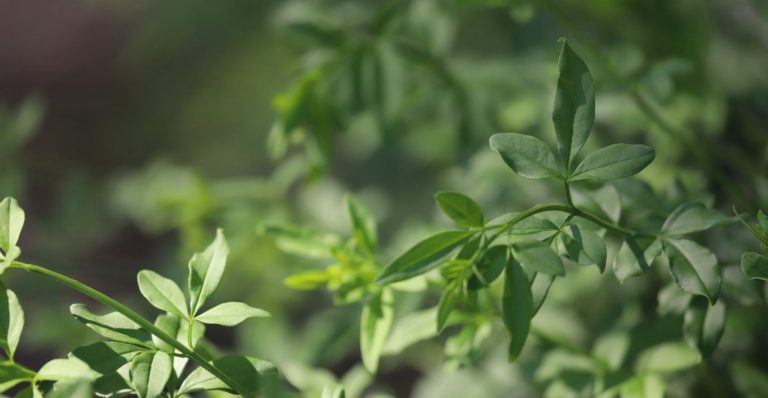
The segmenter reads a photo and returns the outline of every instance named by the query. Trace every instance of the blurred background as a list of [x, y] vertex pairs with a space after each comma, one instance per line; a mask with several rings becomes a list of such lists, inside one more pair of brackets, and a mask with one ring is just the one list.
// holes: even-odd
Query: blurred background
[[[768, 4], [758, 0], [577, 0], [251, 1], [0, 1], [0, 195], [17, 197], [28, 217], [21, 243], [25, 259], [73, 276], [151, 314], [136, 290], [135, 273], [145, 267], [183, 281], [189, 256], [205, 247], [219, 226], [225, 230], [233, 252], [217, 299], [237, 299], [272, 312], [272, 319], [251, 321], [233, 331], [211, 327], [208, 337], [224, 351], [239, 351], [274, 361], [291, 384], [311, 395], [338, 378], [353, 386], [349, 396], [464, 397], [556, 396], [545, 376], [536, 377], [536, 348], [517, 365], [508, 365], [500, 349], [507, 341], [497, 329], [472, 365], [461, 369], [444, 354], [440, 339], [427, 340], [385, 359], [374, 381], [360, 368], [357, 335], [359, 304], [334, 306], [333, 297], [324, 291], [293, 291], [281, 282], [292, 273], [330, 264], [285, 253], [257, 231], [263, 222], [288, 223], [349, 236], [342, 202], [346, 192], [354, 192], [379, 220], [383, 264], [419, 237], [449, 223], [434, 207], [432, 196], [438, 190], [458, 190], [474, 198], [493, 216], [560, 197], [559, 187], [519, 179], [488, 149], [487, 140], [495, 132], [524, 132], [554, 142], [551, 114], [560, 38], [565, 36], [590, 67], [596, 82], [597, 112], [590, 148], [616, 142], [648, 143], [657, 149], [657, 160], [634, 181], [615, 185], [620, 193], [647, 189], [647, 207], [655, 195], [679, 202], [693, 199], [708, 202], [730, 215], [732, 206], [749, 213], [768, 208]], [[703, 237], [718, 255], [734, 287], [724, 295], [730, 311], [725, 335], [713, 361], [671, 383], [670, 396], [768, 396], [767, 329], [763, 286], [739, 279], [739, 254], [758, 245], [740, 226], [723, 227]], [[655, 315], [656, 295], [667, 277], [638, 278], [621, 286], [610, 277], [581, 272], [563, 280], [542, 319], [571, 331], [576, 343], [589, 342], [605, 318], [628, 318], [641, 328], [656, 318], [659, 334], [679, 333], [679, 319]], [[27, 327], [19, 351], [20, 361], [34, 367], [96, 337], [68, 315], [68, 305], [87, 299], [34, 276], [9, 272], [5, 278], [19, 295], [27, 314]], [[403, 312], [436, 302], [430, 295], [404, 299]]]

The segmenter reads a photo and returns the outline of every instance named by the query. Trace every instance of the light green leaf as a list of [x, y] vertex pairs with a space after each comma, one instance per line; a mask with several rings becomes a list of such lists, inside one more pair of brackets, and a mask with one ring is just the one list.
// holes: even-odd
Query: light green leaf
[[630, 144], [614, 144], [597, 150], [586, 156], [584, 160], [580, 163], [569, 180], [574, 181], [587, 179], [610, 180], [627, 177], [638, 173], [654, 160], [655, 156], [655, 151], [650, 147], [644, 145]]
[[607, 252], [604, 240], [598, 235], [590, 230], [579, 228], [577, 224], [572, 224], [565, 228], [562, 234], [560, 234], [560, 241], [567, 257], [577, 263], [583, 265], [596, 265], [602, 273], [605, 269], [607, 256]]
[[652, 347], [642, 352], [635, 365], [636, 371], [641, 372], [669, 373], [689, 368], [696, 365], [701, 362], [701, 356], [698, 351], [684, 343], [663, 343]]
[[143, 270], [138, 273], [137, 277], [139, 289], [142, 294], [154, 307], [177, 315], [181, 317], [187, 317], [188, 311], [184, 295], [180, 287], [173, 281], [149, 270]]
[[389, 289], [383, 289], [380, 293], [373, 295], [364, 306], [361, 317], [361, 329], [360, 344], [363, 363], [365, 367], [370, 373], [375, 374], [377, 370], [380, 356], [393, 322], [394, 317], [393, 304], [393, 295]]
[[437, 308], [431, 308], [426, 310], [412, 312], [405, 315], [397, 320], [391, 330], [382, 350], [382, 355], [393, 355], [398, 354], [408, 347], [420, 341], [434, 337], [436, 335], [435, 320], [437, 316]]
[[[256, 395], [263, 390], [267, 390], [278, 374], [271, 363], [256, 358], [238, 355], [233, 355], [216, 359], [211, 364], [231, 377], [239, 386]], [[204, 368], [196, 368], [186, 378], [179, 389], [178, 394], [187, 394], [198, 391], [219, 390], [234, 393], [228, 386]]]
[[377, 251], [378, 242], [377, 244], [376, 221], [359, 200], [351, 195], [346, 196], [347, 212], [352, 225], [354, 237], [360, 247], [368, 253], [374, 255]]
[[323, 389], [321, 398], [346, 398], [345, 392], [343, 387], [339, 385], [331, 387], [324, 387]]
[[193, 256], [189, 263], [189, 273], [188, 286], [190, 294], [190, 309], [192, 314], [195, 315], [205, 302], [213, 293], [217, 287], [224, 271], [229, 250], [222, 231], [219, 229], [213, 242], [202, 253], [198, 253]]
[[90, 382], [86, 381], [68, 381], [66, 382], [59, 382], [54, 384], [53, 388], [46, 396], [46, 398], [93, 398], [93, 390]]
[[0, 247], [7, 256], [10, 250], [16, 246], [25, 220], [25, 216], [24, 212], [19, 206], [16, 200], [10, 197], [5, 197], [0, 203]]
[[726, 316], [726, 308], [723, 300], [719, 300], [717, 303], [711, 306], [705, 304], [692, 306], [685, 312], [683, 327], [684, 336], [689, 345], [698, 349], [702, 356], [708, 357], [716, 348], [724, 331]]
[[475, 227], [483, 228], [485, 220], [482, 210], [473, 199], [460, 193], [452, 192], [440, 192], [435, 195], [436, 202], [443, 212], [460, 227], [470, 228]]
[[559, 61], [559, 78], [557, 84], [553, 113], [553, 121], [556, 133], [559, 151], [566, 166], [570, 165], [573, 158], [577, 155], [589, 136], [595, 118], [595, 104], [593, 83], [591, 74], [585, 63], [580, 58], [570, 47], [564, 39]]
[[270, 317], [269, 313], [261, 309], [255, 308], [240, 302], [227, 302], [214, 307], [197, 316], [196, 319], [201, 322], [208, 324], [216, 324], [226, 326], [234, 326], [242, 322], [247, 319], [255, 317]]
[[307, 271], [298, 273], [287, 277], [284, 281], [285, 285], [294, 289], [303, 290], [312, 290], [321, 288], [328, 283], [330, 276], [325, 270], [317, 270], [315, 271]]
[[754, 252], [748, 252], [741, 255], [741, 268], [743, 273], [752, 279], [768, 280], [768, 257], [762, 255]]
[[695, 203], [688, 203], [680, 206], [674, 211], [669, 216], [662, 227], [661, 234], [669, 236], [677, 236], [705, 230], [717, 225], [728, 223], [732, 221], [732, 219], [715, 210], [707, 208], [703, 204]]
[[548, 292], [556, 277], [555, 275], [549, 275], [541, 273], [535, 273], [532, 277], [532, 281], [530, 286], [533, 302], [533, 314], [537, 313], [543, 304], [548, 294]]
[[118, 312], [113, 312], [103, 315], [95, 315], [84, 304], [74, 304], [70, 306], [70, 311], [75, 318], [99, 334], [105, 337], [116, 341], [130, 344], [134, 344], [150, 348], [152, 347], [150, 334], [144, 330], [137, 324]]
[[650, 267], [654, 260], [660, 253], [663, 246], [660, 241], [656, 240], [651, 241], [632, 238], [628, 238], [622, 245], [614, 258], [613, 266], [613, 270], [616, 277], [621, 283], [629, 277], [637, 276], [646, 272]]
[[489, 285], [495, 281], [500, 276], [504, 269], [508, 260], [508, 254], [509, 250], [507, 246], [497, 245], [488, 249], [480, 260], [475, 265], [474, 274], [467, 282], [467, 287], [471, 290], [476, 290]]
[[512, 245], [513, 257], [529, 272], [536, 272], [550, 275], [565, 276], [565, 270], [562, 261], [555, 251], [543, 242], [532, 240], [527, 240], [516, 243]]
[[620, 369], [623, 362], [630, 347], [631, 342], [628, 333], [618, 332], [615, 332], [601, 336], [595, 343], [593, 349], [593, 357], [597, 359], [605, 365], [612, 371], [616, 371]]
[[160, 351], [153, 353], [149, 352], [143, 353], [132, 359], [130, 370], [130, 374], [131, 382], [139, 398], [155, 398], [161, 395], [172, 373], [172, 360], [170, 354]]
[[669, 240], [664, 246], [666, 252], [670, 259], [670, 270], [675, 281], [682, 289], [690, 293], [705, 296], [712, 304], [718, 300], [721, 281], [720, 271], [715, 255], [708, 249], [688, 240]]
[[508, 262], [505, 272], [505, 280], [504, 291], [502, 301], [502, 319], [506, 327], [510, 334], [510, 342], [508, 350], [508, 357], [510, 361], [514, 361], [519, 355], [524, 345], [528, 335], [533, 314], [533, 301], [528, 277], [520, 264], [513, 260]]
[[24, 313], [17, 297], [14, 292], [8, 289], [0, 282], [0, 346], [5, 351], [8, 358], [13, 359], [17, 347], [21, 336], [24, 325]]
[[84, 362], [74, 357], [64, 359], [55, 359], [48, 362], [38, 371], [37, 378], [41, 380], [49, 380], [53, 381], [66, 380], [94, 380], [101, 375], [92, 369]]
[[490, 145], [493, 150], [499, 153], [507, 165], [520, 176], [531, 179], [550, 178], [563, 178], [554, 155], [545, 143], [537, 138], [528, 135], [513, 133], [503, 133], [501, 134], [494, 134], [490, 139]]
[[439, 233], [419, 242], [387, 266], [376, 279], [376, 283], [380, 285], [384, 285], [408, 279], [426, 273], [438, 265], [437, 261], [459, 246], [472, 236], [473, 232], [463, 231], [448, 231]]
[[620, 385], [620, 396], [623, 398], [664, 398], [664, 394], [666, 389], [666, 385], [664, 379], [655, 374], [637, 375]]

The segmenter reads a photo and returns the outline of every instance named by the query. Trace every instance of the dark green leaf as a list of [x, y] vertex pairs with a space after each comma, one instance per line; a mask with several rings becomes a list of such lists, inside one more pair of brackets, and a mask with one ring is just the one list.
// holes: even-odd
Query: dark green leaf
[[677, 236], [705, 230], [717, 225], [731, 222], [732, 219], [712, 209], [710, 209], [701, 204], [695, 203], [688, 203], [680, 206], [674, 211], [670, 215], [665, 222], [661, 230], [662, 234], [670, 236]]
[[35, 373], [24, 368], [14, 363], [8, 361], [0, 362], [0, 393], [4, 392], [18, 384], [32, 379], [35, 377]]
[[520, 176], [531, 179], [550, 178], [548, 177], [563, 178], [554, 155], [544, 142], [534, 137], [527, 135], [512, 133], [504, 133], [502, 134], [494, 134], [490, 139], [490, 145], [492, 149], [500, 154], [507, 165]]
[[[232, 355], [217, 359], [212, 362], [214, 366], [228, 375], [240, 386], [247, 391], [256, 394], [267, 388], [276, 375], [276, 370], [271, 363], [252, 357], [237, 355]], [[234, 393], [230, 388], [215, 376], [203, 368], [195, 368], [183, 382], [179, 389], [178, 394], [187, 394], [198, 391], [219, 390]]]
[[693, 296], [680, 288], [676, 283], [670, 283], [659, 291], [657, 301], [658, 301], [657, 312], [661, 315], [666, 315], [670, 314], [681, 315], [686, 311]]
[[234, 326], [242, 322], [247, 319], [255, 317], [270, 317], [269, 313], [261, 309], [255, 308], [240, 302], [227, 302], [214, 307], [197, 316], [196, 319], [201, 322], [208, 324], [214, 324], [226, 326]]
[[519, 355], [524, 345], [528, 335], [532, 318], [534, 313], [532, 296], [529, 284], [529, 279], [522, 267], [517, 261], [512, 260], [508, 262], [505, 273], [505, 283], [502, 304], [502, 317], [505, 325], [510, 334], [510, 342], [508, 350], [508, 356], [510, 361], [515, 360]]
[[473, 232], [461, 231], [449, 231], [436, 234], [418, 243], [387, 266], [376, 279], [376, 284], [383, 285], [408, 279], [426, 273], [438, 265], [437, 261], [459, 246], [472, 236]]
[[361, 317], [361, 329], [360, 344], [362, 357], [364, 366], [370, 373], [375, 374], [378, 368], [379, 357], [392, 325], [394, 317], [393, 310], [393, 295], [389, 289], [383, 289], [380, 293], [373, 295], [364, 306]]
[[683, 330], [687, 342], [692, 346], [698, 349], [703, 357], [708, 357], [716, 348], [724, 331], [726, 315], [726, 308], [723, 300], [719, 300], [715, 305], [710, 306], [705, 303], [691, 306], [685, 313], [684, 318]]
[[445, 214], [459, 226], [467, 228], [478, 227], [483, 227], [485, 221], [482, 209], [469, 197], [459, 193], [453, 192], [441, 192], [435, 195], [436, 202]]
[[568, 258], [581, 265], [596, 265], [602, 273], [605, 269], [607, 254], [606, 247], [603, 239], [595, 233], [589, 230], [580, 228], [576, 224], [572, 224], [565, 228], [562, 234], [560, 234], [560, 240]]
[[347, 210], [352, 226], [355, 239], [359, 246], [369, 254], [373, 255], [377, 252], [378, 240], [377, 242], [376, 224], [375, 220], [361, 202], [352, 195], [348, 195], [346, 199]]
[[447, 285], [443, 291], [439, 301], [437, 314], [436, 315], [436, 330], [438, 334], [442, 332], [446, 325], [459, 297], [460, 291], [460, 280], [457, 280]]
[[192, 315], [196, 314], [200, 308], [213, 293], [217, 287], [224, 271], [229, 250], [222, 231], [218, 229], [214, 241], [203, 252], [195, 254], [189, 262], [189, 272], [188, 285], [190, 296], [190, 311]]
[[74, 315], [77, 320], [83, 323], [97, 333], [107, 338], [120, 342], [148, 347], [152, 347], [150, 334], [144, 330], [137, 324], [118, 312], [112, 312], [105, 315], [95, 315], [84, 304], [73, 304], [70, 308], [70, 312]]
[[671, 240], [664, 244], [665, 251], [670, 259], [670, 270], [675, 281], [682, 289], [690, 293], [705, 296], [711, 303], [715, 303], [718, 299], [721, 281], [720, 271], [715, 255], [709, 250], [689, 240]]
[[654, 160], [655, 156], [655, 151], [650, 147], [644, 145], [630, 144], [615, 144], [597, 150], [589, 154], [585, 158], [578, 166], [569, 180], [574, 181], [587, 179], [610, 180], [627, 177], [638, 173]]
[[656, 240], [649, 242], [632, 238], [628, 238], [622, 245], [614, 258], [613, 267], [614, 274], [621, 283], [629, 277], [637, 276], [646, 272], [650, 267], [656, 257], [660, 254], [662, 247], [661, 242]]
[[744, 274], [748, 276], [749, 278], [754, 279], [768, 280], [768, 257], [762, 255], [754, 252], [748, 252], [741, 255], [741, 268]]
[[738, 266], [730, 266], [723, 269], [722, 294], [733, 299], [744, 306], [752, 306], [762, 302], [762, 298], [754, 280], [747, 277]]
[[113, 372], [129, 362], [135, 356], [142, 351], [142, 348], [129, 344], [114, 342], [99, 342], [88, 345], [79, 347], [72, 351], [70, 355], [84, 362], [93, 370], [103, 375]]
[[468, 288], [472, 290], [476, 290], [489, 285], [495, 281], [500, 276], [504, 269], [508, 260], [508, 254], [509, 250], [507, 246], [498, 245], [489, 248], [475, 266], [475, 272], [468, 281]]
[[533, 301], [533, 313], [536, 315], [543, 304], [548, 294], [548, 292], [555, 279], [555, 275], [549, 275], [540, 273], [536, 273], [533, 277], [530, 287]]
[[561, 276], [565, 275], [565, 270], [562, 261], [555, 251], [543, 242], [532, 240], [527, 240], [512, 244], [513, 255], [518, 262], [523, 265], [528, 272], [535, 272], [553, 275]]
[[589, 136], [595, 116], [595, 104], [593, 84], [590, 72], [586, 65], [570, 47], [564, 39], [559, 61], [559, 77], [556, 91], [553, 114], [553, 121], [556, 133], [559, 151], [565, 164], [570, 165], [573, 158], [577, 155]]

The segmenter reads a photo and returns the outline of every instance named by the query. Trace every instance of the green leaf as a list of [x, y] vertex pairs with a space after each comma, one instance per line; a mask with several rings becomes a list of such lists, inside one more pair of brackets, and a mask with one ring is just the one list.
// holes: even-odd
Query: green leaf
[[89, 368], [103, 375], [108, 374], [115, 371], [132, 360], [142, 349], [134, 345], [116, 342], [98, 342], [89, 345], [78, 347], [69, 355], [78, 359], [87, 364]]
[[382, 289], [380, 293], [372, 295], [364, 307], [361, 316], [360, 345], [363, 363], [365, 367], [370, 373], [375, 374], [377, 370], [380, 356], [393, 322], [394, 317], [393, 304], [393, 295], [389, 289]]
[[701, 356], [698, 351], [684, 343], [662, 343], [646, 350], [641, 354], [636, 363], [635, 367], [636, 371], [641, 372], [669, 373], [689, 368], [696, 365], [701, 362]]
[[217, 287], [224, 271], [229, 249], [225, 240], [222, 230], [219, 229], [213, 242], [201, 253], [196, 253], [189, 262], [189, 273], [188, 286], [190, 294], [190, 308], [191, 314], [195, 315], [205, 302], [213, 293]]
[[16, 246], [24, 223], [25, 217], [24, 211], [20, 208], [14, 198], [6, 197], [0, 204], [0, 249], [2, 249], [2, 253], [0, 253], [0, 273], [2, 273], [14, 260], [20, 256], [21, 250]]
[[24, 325], [24, 313], [17, 297], [14, 292], [8, 289], [0, 282], [0, 345], [9, 359], [13, 359], [17, 347], [21, 336]]
[[25, 220], [25, 216], [24, 212], [19, 206], [16, 200], [10, 197], [5, 197], [0, 203], [0, 247], [7, 256], [10, 250], [16, 246]]
[[644, 145], [632, 144], [614, 144], [597, 150], [589, 154], [585, 158], [578, 166], [569, 180], [574, 181], [587, 179], [610, 180], [631, 176], [638, 173], [654, 160], [655, 156], [655, 151], [650, 147]]
[[208, 324], [216, 324], [226, 326], [234, 326], [250, 318], [257, 317], [270, 317], [269, 313], [261, 309], [255, 308], [240, 302], [227, 302], [214, 307], [197, 316], [196, 319], [201, 322]]
[[712, 304], [718, 300], [721, 281], [720, 271], [715, 255], [708, 249], [688, 240], [669, 240], [664, 246], [666, 252], [670, 259], [670, 270], [675, 281], [682, 289], [690, 293], [705, 296]]
[[331, 387], [324, 387], [322, 393], [321, 398], [346, 398], [345, 392], [343, 387], [339, 385]]
[[113, 312], [103, 315], [95, 315], [84, 304], [74, 304], [70, 306], [70, 311], [75, 318], [99, 334], [107, 338], [120, 342], [138, 345], [151, 348], [151, 335], [134, 322], [118, 312]]
[[689, 305], [693, 296], [680, 288], [676, 283], [670, 283], [659, 291], [657, 299], [658, 302], [657, 311], [661, 316], [670, 314], [681, 315], [685, 312]]
[[31, 380], [35, 377], [35, 373], [9, 361], [0, 362], [0, 393], [4, 392], [20, 383]]
[[527, 240], [516, 243], [512, 245], [513, 256], [529, 272], [536, 272], [550, 275], [565, 276], [565, 270], [562, 261], [555, 251], [545, 243], [534, 240]]
[[382, 350], [382, 355], [393, 355], [398, 354], [410, 346], [420, 341], [432, 338], [436, 335], [435, 320], [437, 316], [437, 308], [431, 308], [426, 310], [411, 312], [398, 319], [395, 323]]
[[298, 273], [287, 277], [284, 281], [285, 285], [294, 289], [303, 290], [312, 290], [321, 288], [330, 281], [330, 276], [328, 272], [324, 270], [318, 270], [314, 271], [307, 271]]
[[447, 285], [441, 295], [436, 316], [436, 330], [438, 334], [442, 332], [446, 326], [450, 316], [458, 300], [460, 292], [460, 286], [461, 280], [457, 280]]
[[530, 286], [533, 302], [533, 314], [537, 313], [543, 304], [548, 294], [548, 292], [556, 277], [555, 275], [550, 275], [539, 273], [534, 273]]
[[[251, 357], [239, 355], [232, 355], [219, 358], [211, 362], [213, 366], [225, 373], [244, 389], [254, 394], [264, 391], [266, 392], [277, 375], [274, 365], [266, 361]], [[220, 390], [225, 392], [234, 393], [229, 387], [206, 369], [199, 367], [192, 371], [183, 382], [179, 389], [178, 394], [187, 394], [198, 391]]]
[[520, 264], [513, 260], [508, 262], [505, 272], [505, 280], [504, 291], [502, 301], [502, 319], [506, 327], [510, 334], [510, 342], [508, 350], [508, 357], [510, 361], [514, 361], [519, 355], [524, 345], [528, 335], [534, 311], [533, 306], [533, 301], [528, 277]]
[[614, 332], [600, 336], [593, 346], [593, 357], [597, 359], [605, 365], [612, 371], [616, 371], [620, 369], [630, 347], [631, 343], [629, 334], [621, 332]]
[[685, 313], [684, 317], [683, 330], [685, 338], [689, 345], [698, 349], [703, 357], [708, 357], [716, 348], [724, 331], [726, 316], [726, 308], [723, 300], [719, 300], [716, 304], [710, 306], [706, 304], [691, 306]]
[[59, 382], [54, 384], [53, 388], [46, 396], [46, 398], [89, 398], [93, 397], [93, 390], [90, 382], [86, 381], [68, 381], [66, 382]]
[[489, 285], [495, 281], [500, 276], [504, 269], [508, 260], [508, 254], [509, 250], [507, 246], [497, 245], [488, 249], [480, 260], [475, 264], [475, 272], [466, 284], [470, 290], [476, 290]]
[[341, 240], [337, 235], [333, 234], [320, 232], [309, 229], [283, 225], [261, 225], [258, 230], [262, 234], [272, 238], [278, 248], [284, 252], [309, 258], [318, 258], [323, 259], [332, 257], [332, 249], [340, 244]]
[[37, 378], [41, 380], [49, 380], [53, 381], [68, 380], [94, 380], [101, 375], [93, 370], [84, 362], [74, 357], [65, 359], [55, 359], [48, 362], [38, 371]]
[[575, 224], [570, 224], [560, 235], [560, 241], [568, 258], [581, 265], [595, 265], [600, 269], [601, 273], [605, 270], [607, 256], [607, 252], [604, 239], [590, 230], [580, 228]]
[[743, 273], [752, 279], [768, 280], [768, 257], [762, 255], [754, 252], [748, 252], [741, 255], [741, 268]]
[[388, 284], [408, 279], [426, 273], [438, 265], [437, 261], [459, 246], [472, 236], [474, 232], [462, 231], [447, 231], [439, 233], [419, 242], [387, 266], [376, 279], [376, 283], [380, 285]]
[[360, 247], [368, 253], [374, 255], [377, 251], [378, 242], [377, 244], [376, 221], [358, 199], [351, 195], [346, 196], [347, 212], [352, 225], [354, 237]]
[[172, 360], [170, 354], [160, 351], [152, 353], [150, 352], [142, 353], [131, 360], [130, 375], [131, 382], [139, 398], [155, 398], [161, 395], [172, 373]]
[[537, 138], [527, 135], [512, 133], [503, 133], [501, 134], [494, 134], [490, 139], [490, 145], [493, 150], [499, 153], [507, 165], [520, 176], [531, 179], [550, 178], [563, 178], [554, 155], [545, 143]]
[[623, 398], [664, 398], [666, 386], [664, 379], [657, 375], [652, 373], [650, 374], [638, 375], [632, 378], [620, 385], [620, 396]]
[[614, 258], [613, 266], [613, 270], [616, 277], [622, 283], [629, 277], [637, 276], [646, 272], [650, 267], [656, 257], [660, 254], [662, 247], [661, 241], [656, 240], [650, 241], [629, 237], [622, 245]]
[[[185, 346], [193, 350], [197, 349], [198, 343], [204, 335], [205, 331], [205, 325], [200, 322], [193, 322], [191, 337], [189, 331], [189, 321], [186, 319], [180, 319], [177, 315], [171, 314], [164, 314], [157, 317], [154, 325], [181, 343]], [[170, 354], [178, 353], [179, 351], [164, 341], [153, 335], [152, 339], [157, 348]], [[181, 356], [174, 356], [174, 369], [177, 375], [182, 373], [184, 368], [188, 362], [188, 358]]]
[[138, 273], [137, 277], [139, 289], [142, 294], [150, 304], [157, 308], [177, 315], [181, 317], [187, 317], [188, 311], [184, 295], [180, 287], [173, 281], [149, 270], [143, 270]]
[[585, 63], [580, 58], [570, 47], [564, 39], [559, 61], [559, 73], [553, 111], [553, 121], [556, 133], [559, 151], [566, 166], [570, 165], [573, 158], [577, 155], [589, 136], [595, 118], [595, 104], [593, 83], [591, 74]]
[[474, 227], [483, 228], [485, 220], [482, 210], [474, 200], [467, 196], [460, 193], [452, 192], [440, 192], [435, 195], [436, 202], [443, 212], [460, 227], [470, 228]]
[[[509, 229], [507, 233], [513, 235], [527, 235], [558, 230], [558, 226], [551, 221], [534, 215], [525, 218], [517, 222]], [[487, 227], [501, 226], [507, 223], [520, 213], [515, 212], [508, 213], [491, 220], [487, 225]]]
[[701, 204], [695, 203], [688, 203], [680, 206], [674, 211], [669, 216], [662, 227], [661, 234], [669, 236], [677, 236], [705, 230], [717, 225], [728, 223], [732, 221], [732, 219], [715, 210], [708, 208]]

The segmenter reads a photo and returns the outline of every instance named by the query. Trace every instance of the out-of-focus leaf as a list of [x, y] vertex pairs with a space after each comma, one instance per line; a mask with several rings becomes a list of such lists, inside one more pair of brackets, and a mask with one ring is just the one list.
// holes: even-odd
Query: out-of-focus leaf
[[380, 293], [373, 295], [364, 306], [361, 317], [361, 329], [360, 344], [363, 363], [368, 371], [375, 374], [378, 368], [379, 358], [391, 328], [394, 319], [393, 302], [393, 295], [389, 289], [383, 289]]
[[674, 343], [663, 343], [652, 347], [642, 352], [635, 365], [636, 371], [641, 372], [669, 373], [689, 368], [696, 365], [701, 362], [701, 355], [697, 350], [684, 343]]
[[468, 288], [472, 290], [476, 290], [489, 285], [495, 281], [502, 273], [508, 261], [508, 247], [500, 245], [496, 245], [488, 249], [483, 257], [476, 263], [475, 268], [476, 273], [467, 281]]
[[613, 267], [614, 274], [621, 283], [629, 277], [641, 275], [647, 271], [654, 260], [661, 252], [662, 246], [660, 241], [647, 242], [633, 238], [628, 238], [622, 245], [614, 258]]
[[436, 330], [438, 334], [442, 332], [446, 325], [459, 297], [460, 291], [460, 280], [449, 284], [443, 291], [439, 301], [436, 317]]
[[749, 278], [754, 279], [768, 280], [768, 257], [762, 255], [754, 252], [747, 252], [742, 255], [741, 260], [741, 269]]
[[412, 312], [396, 320], [382, 349], [382, 354], [387, 355], [393, 355], [401, 352], [408, 347], [420, 341], [434, 337], [436, 335], [435, 324], [435, 320], [437, 316], [437, 310], [434, 308], [425, 310]]
[[332, 257], [332, 249], [341, 243], [341, 239], [337, 236], [333, 234], [319, 232], [308, 229], [283, 225], [263, 225], [258, 228], [261, 233], [273, 239], [279, 249], [288, 253], [310, 258], [328, 258]]
[[670, 283], [661, 290], [659, 291], [657, 300], [658, 300], [657, 312], [661, 315], [675, 314], [676, 315], [682, 315], [688, 307], [693, 296], [682, 289], [676, 283]]
[[368, 253], [373, 255], [377, 252], [378, 240], [376, 230], [376, 221], [359, 200], [352, 195], [348, 195], [346, 199], [347, 209], [348, 215], [352, 224], [353, 234], [358, 244]]
[[717, 303], [711, 306], [705, 304], [692, 306], [685, 312], [683, 329], [686, 340], [691, 346], [697, 348], [703, 357], [708, 357], [716, 348], [724, 331], [726, 318], [726, 308], [723, 300], [719, 300]]

